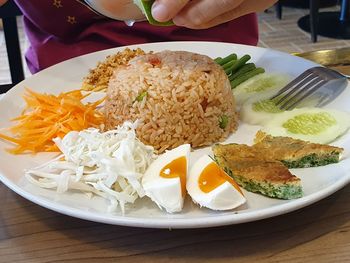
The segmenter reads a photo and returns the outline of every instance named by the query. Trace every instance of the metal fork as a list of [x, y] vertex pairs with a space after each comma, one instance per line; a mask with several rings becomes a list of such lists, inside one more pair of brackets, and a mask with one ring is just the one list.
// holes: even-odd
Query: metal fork
[[312, 106], [321, 107], [332, 101], [343, 92], [347, 85], [347, 78], [336, 71], [323, 67], [313, 67], [304, 72], [284, 87], [276, 94], [270, 98], [281, 109], [286, 110], [290, 110], [301, 104], [304, 106]]

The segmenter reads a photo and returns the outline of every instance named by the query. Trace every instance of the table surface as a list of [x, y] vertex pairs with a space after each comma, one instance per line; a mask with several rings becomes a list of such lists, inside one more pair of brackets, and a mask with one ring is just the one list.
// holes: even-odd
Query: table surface
[[86, 221], [62, 215], [34, 204], [13, 192], [0, 182], [0, 198], [1, 202], [0, 217], [0, 262], [151, 262], [251, 262], [258, 259], [259, 263], [266, 262], [291, 262], [295, 263], [324, 262], [350, 262], [350, 184], [324, 200], [305, 208], [285, 215], [250, 223], [215, 228], [182, 230], [147, 229], [115, 226]]

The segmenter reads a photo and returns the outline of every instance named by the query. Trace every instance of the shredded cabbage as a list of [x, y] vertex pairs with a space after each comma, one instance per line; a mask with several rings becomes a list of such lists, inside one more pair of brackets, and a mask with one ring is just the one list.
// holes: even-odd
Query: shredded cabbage
[[141, 184], [141, 179], [144, 173], [150, 164], [155, 158], [153, 147], [145, 145], [137, 139], [135, 131], [138, 123], [126, 122], [115, 130], [105, 132], [101, 132], [97, 129], [91, 128], [79, 132], [72, 131], [65, 135], [63, 139], [55, 138], [54, 141], [63, 154], [45, 164], [30, 170], [25, 170], [25, 177], [32, 183], [40, 187], [54, 189], [59, 193], [63, 193], [71, 189], [83, 191], [87, 193], [92, 193], [103, 197], [109, 200], [110, 204], [108, 208], [110, 212], [115, 211], [119, 205], [123, 215], [125, 211], [124, 205], [128, 203], [133, 203], [139, 197], [143, 197], [145, 194]]

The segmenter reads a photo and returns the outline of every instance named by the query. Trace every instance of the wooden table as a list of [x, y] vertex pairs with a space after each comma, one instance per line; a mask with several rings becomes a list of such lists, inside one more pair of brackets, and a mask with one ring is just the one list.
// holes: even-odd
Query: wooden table
[[214, 262], [291, 262], [295, 263], [324, 262], [350, 262], [350, 184], [331, 196], [313, 205], [286, 215], [251, 223], [206, 229], [177, 230], [147, 229], [123, 227], [90, 222], [62, 215], [41, 207], [24, 199], [0, 183], [0, 198], [1, 202], [0, 217], [0, 262], [119, 262], [189, 262], [193, 263]]

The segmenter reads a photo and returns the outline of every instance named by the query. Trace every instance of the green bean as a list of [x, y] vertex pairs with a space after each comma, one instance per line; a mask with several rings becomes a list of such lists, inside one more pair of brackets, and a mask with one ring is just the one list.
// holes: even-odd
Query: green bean
[[222, 57], [218, 57], [214, 59], [215, 62], [219, 64], [220, 64], [220, 63], [222, 59]]
[[231, 68], [236, 61], [237, 60], [232, 60], [226, 63], [227, 64], [222, 65], [222, 68], [225, 70]]
[[264, 73], [266, 71], [262, 68], [257, 68], [253, 70], [245, 73], [240, 76], [237, 78], [231, 81], [231, 88], [233, 89], [239, 85], [240, 84], [255, 76], [256, 75]]
[[234, 73], [238, 70], [244, 65], [245, 65], [245, 63], [251, 59], [251, 56], [249, 55], [245, 55], [238, 60], [236, 62], [232, 67], [232, 68], [231, 72]]
[[230, 81], [234, 80], [234, 79], [239, 77], [241, 75], [245, 73], [255, 69], [256, 67], [254, 63], [248, 63], [246, 64], [239, 69], [236, 73], [230, 75], [229, 77]]
[[230, 68], [224, 69], [224, 70], [227, 76], [229, 76], [231, 74], [232, 70], [230, 69], [233, 67], [228, 67]]
[[223, 66], [225, 64], [232, 60], [236, 60], [237, 59], [237, 55], [233, 53], [233, 54], [228, 55], [227, 57], [223, 58], [222, 59], [219, 63], [219, 65]]

